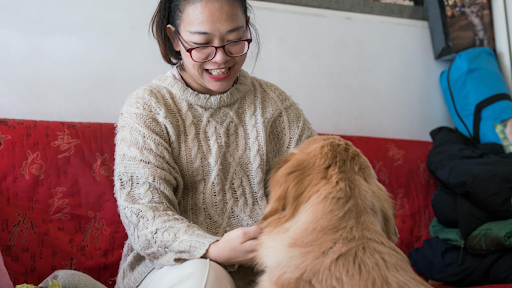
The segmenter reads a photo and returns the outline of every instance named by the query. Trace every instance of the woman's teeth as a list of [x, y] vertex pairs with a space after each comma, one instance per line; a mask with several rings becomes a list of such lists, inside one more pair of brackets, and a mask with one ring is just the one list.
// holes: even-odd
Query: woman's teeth
[[212, 75], [223, 75], [228, 73], [230, 69], [231, 68], [226, 68], [228, 69], [219, 69], [213, 70], [207, 69], [208, 73], [210, 73]]

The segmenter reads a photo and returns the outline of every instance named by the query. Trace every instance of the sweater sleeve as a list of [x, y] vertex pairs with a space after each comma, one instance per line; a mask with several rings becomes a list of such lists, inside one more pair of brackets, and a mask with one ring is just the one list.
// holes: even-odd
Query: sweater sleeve
[[142, 89], [135, 92], [122, 109], [117, 127], [115, 158], [115, 185], [114, 189], [120, 215], [128, 235], [129, 240], [135, 250], [144, 257], [153, 263], [156, 268], [179, 263], [189, 259], [196, 259], [201, 257], [211, 244], [221, 238], [209, 234], [180, 215], [177, 195], [179, 195], [183, 185], [179, 170], [173, 160], [170, 142], [170, 136], [173, 132], [168, 130], [169, 125], [164, 125], [158, 110], [163, 109], [156, 98], [151, 96], [151, 91]]

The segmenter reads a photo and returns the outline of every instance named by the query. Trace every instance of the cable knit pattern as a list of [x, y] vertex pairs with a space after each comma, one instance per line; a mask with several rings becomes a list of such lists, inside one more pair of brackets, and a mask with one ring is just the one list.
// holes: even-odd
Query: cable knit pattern
[[[158, 77], [150, 84], [139, 89], [132, 94], [122, 109], [117, 127], [115, 162], [115, 193], [121, 218], [128, 235], [128, 240], [125, 244], [116, 287], [137, 287], [151, 270], [201, 257], [210, 245], [227, 232], [237, 228], [255, 225], [261, 217], [263, 205], [268, 201], [265, 192], [265, 181], [277, 159], [316, 134], [300, 109], [292, 99], [276, 86], [241, 71], [237, 84], [224, 94], [212, 96], [195, 92], [169, 74]], [[235, 271], [236, 265], [227, 269]]]

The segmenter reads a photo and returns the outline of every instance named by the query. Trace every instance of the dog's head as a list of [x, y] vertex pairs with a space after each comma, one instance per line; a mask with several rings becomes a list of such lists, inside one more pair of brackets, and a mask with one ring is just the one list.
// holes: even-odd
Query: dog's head
[[379, 224], [389, 240], [396, 242], [397, 236], [393, 213], [393, 204], [385, 188], [379, 183], [370, 163], [362, 153], [349, 142], [336, 136], [316, 136], [305, 142], [291, 153], [284, 156], [273, 170], [271, 174], [268, 188], [270, 192], [269, 203], [266, 207], [260, 226], [264, 229], [269, 226], [278, 227], [293, 218], [302, 206], [318, 193], [328, 193], [332, 199], [345, 199], [345, 197], [356, 197], [362, 199], [362, 209], [368, 209], [369, 213], [373, 213]]

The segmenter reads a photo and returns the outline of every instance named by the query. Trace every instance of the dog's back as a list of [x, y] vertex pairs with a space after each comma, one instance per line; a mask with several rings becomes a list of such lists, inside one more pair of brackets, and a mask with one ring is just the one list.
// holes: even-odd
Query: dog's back
[[314, 137], [299, 147], [296, 152], [286, 156], [274, 170], [270, 180], [270, 200], [260, 224], [263, 230], [259, 239], [260, 245], [257, 259], [264, 272], [258, 283], [258, 287], [289, 287], [374, 288], [431, 287], [414, 273], [407, 258], [394, 244], [397, 237], [393, 214], [393, 203], [384, 187], [378, 183], [376, 176], [368, 160], [349, 142], [336, 137]]
[[378, 224], [372, 225], [363, 217], [359, 219], [347, 219], [344, 223], [327, 215], [333, 214], [329, 210], [338, 203], [332, 201], [327, 205], [319, 204], [329, 199], [314, 199], [305, 205], [293, 219], [277, 229], [263, 232], [260, 239], [260, 246], [259, 259], [266, 263], [265, 272], [259, 280], [259, 287], [283, 288], [287, 287], [308, 288], [330, 287], [335, 288], [393, 288], [432, 287], [414, 273], [407, 258], [383, 233]]
[[432, 287], [415, 274], [404, 254], [396, 247], [387, 243], [379, 243], [374, 240], [366, 239], [368, 240], [359, 240], [355, 243], [351, 243], [337, 258], [333, 263], [331, 272], [337, 271], [338, 279], [334, 279], [325, 274], [327, 280], [332, 282], [320, 285], [316, 285], [312, 287], [349, 287], [354, 288], [358, 287], [391, 288]]

